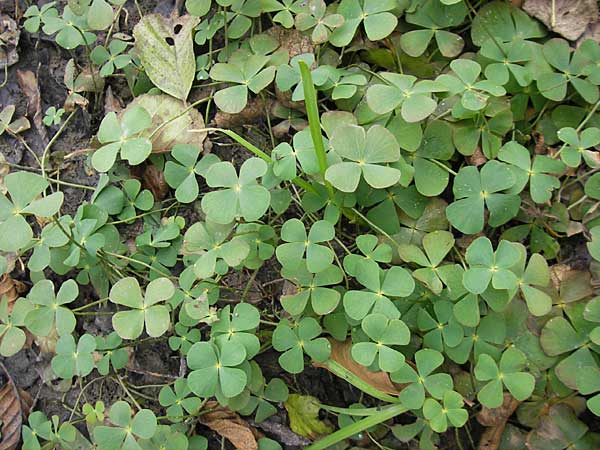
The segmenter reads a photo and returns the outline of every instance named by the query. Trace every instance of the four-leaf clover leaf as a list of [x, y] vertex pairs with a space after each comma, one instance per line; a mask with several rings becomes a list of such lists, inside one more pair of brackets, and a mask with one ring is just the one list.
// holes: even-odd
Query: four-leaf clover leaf
[[247, 381], [246, 371], [239, 367], [246, 359], [246, 353], [245, 348], [232, 341], [226, 341], [220, 346], [211, 341], [195, 343], [190, 349], [187, 356], [187, 363], [192, 371], [188, 376], [188, 383], [191, 390], [200, 397], [210, 397], [221, 393], [229, 398], [239, 395], [245, 388]]
[[273, 346], [278, 352], [285, 352], [279, 356], [279, 363], [283, 369], [291, 373], [300, 373], [304, 368], [304, 360], [303, 356], [304, 352], [316, 361], [323, 362], [329, 357], [331, 350], [331, 345], [327, 339], [323, 337], [318, 337], [322, 331], [321, 327], [315, 319], [309, 317], [305, 317], [291, 327], [287, 322], [283, 321], [277, 326], [273, 334], [272, 340]]
[[409, 383], [400, 393], [399, 398], [403, 405], [410, 409], [418, 409], [422, 407], [425, 400], [425, 393], [426, 391], [433, 397], [437, 399], [443, 399], [446, 392], [453, 388], [453, 382], [451, 376], [446, 373], [432, 373], [444, 362], [444, 357], [440, 352], [430, 349], [421, 349], [415, 353], [416, 370], [408, 364], [404, 364], [398, 371], [392, 373], [391, 377], [394, 382], [401, 383]]
[[88, 334], [83, 335], [76, 344], [72, 335], [68, 334], [59, 338], [56, 344], [56, 354], [51, 362], [52, 369], [56, 375], [64, 379], [72, 378], [74, 376], [84, 377], [90, 373], [94, 368], [94, 360], [93, 353], [96, 348], [96, 342], [93, 336]]
[[175, 291], [172, 282], [166, 278], [157, 278], [149, 283], [143, 296], [137, 279], [133, 277], [127, 277], [118, 281], [112, 288], [109, 295], [110, 300], [114, 303], [129, 307], [129, 311], [119, 311], [113, 315], [112, 323], [115, 330], [123, 339], [135, 339], [140, 336], [145, 328], [149, 336], [156, 337], [165, 333], [170, 326], [170, 316], [168, 307], [160, 304], [171, 298]]
[[242, 165], [238, 175], [233, 165], [229, 162], [221, 162], [213, 164], [206, 172], [206, 181], [209, 187], [221, 187], [226, 188], [209, 192], [202, 197], [201, 205], [208, 218], [220, 224], [227, 224], [241, 217], [247, 221], [255, 221], [262, 217], [268, 209], [271, 197], [269, 191], [257, 182], [257, 178], [261, 177], [267, 173], [267, 165], [262, 159], [254, 157], [246, 160]]
[[343, 158], [351, 161], [344, 161], [329, 166], [324, 177], [335, 187], [344, 192], [354, 192], [357, 187], [362, 176], [369, 185], [377, 189], [388, 187], [397, 183], [400, 179], [400, 170], [381, 164], [397, 162], [400, 158], [400, 149], [394, 135], [381, 125], [374, 125], [365, 132], [364, 128], [356, 125], [345, 125], [337, 128], [334, 132], [330, 143], [334, 151]]
[[25, 320], [28, 329], [37, 336], [48, 336], [55, 326], [59, 336], [69, 334], [75, 329], [76, 321], [74, 314], [68, 307], [62, 306], [74, 301], [77, 297], [79, 293], [79, 288], [75, 280], [68, 280], [63, 283], [56, 294], [53, 282], [49, 280], [40, 280], [32, 288], [27, 297], [35, 307], [27, 314]]
[[157, 430], [157, 419], [153, 412], [147, 409], [143, 409], [138, 412], [132, 418], [132, 413], [131, 408], [127, 402], [123, 401], [117, 401], [111, 406], [108, 418], [114, 427], [105, 426], [103, 425], [95, 427], [93, 431], [94, 439], [98, 446], [99, 450], [143, 450], [137, 440], [140, 439], [151, 439]]
[[390, 319], [382, 314], [370, 314], [364, 318], [361, 324], [362, 329], [372, 342], [361, 342], [353, 344], [351, 353], [354, 360], [367, 367], [372, 365], [376, 358], [379, 368], [387, 372], [394, 372], [400, 369], [404, 363], [404, 355], [390, 346], [395, 345], [407, 345], [410, 340], [410, 332], [404, 321], [397, 319]]
[[480, 173], [475, 166], [464, 166], [458, 173], [454, 181], [453, 190], [456, 200], [446, 208], [447, 217], [451, 224], [460, 231], [466, 234], [474, 234], [483, 230], [486, 205], [490, 213], [488, 222], [490, 226], [497, 227], [505, 223], [517, 214], [520, 206], [520, 197], [515, 194], [502, 193], [502, 191], [509, 189], [515, 184], [515, 177], [509, 166], [497, 161], [489, 161], [482, 168]]
[[480, 355], [474, 371], [476, 378], [480, 381], [489, 381], [480, 390], [477, 397], [480, 402], [485, 406], [489, 408], [497, 408], [501, 406], [503, 401], [503, 385], [506, 387], [516, 400], [523, 401], [527, 399], [532, 393], [535, 385], [535, 378], [529, 373], [523, 371], [526, 365], [527, 360], [525, 354], [520, 350], [514, 347], [510, 347], [502, 354], [499, 365], [494, 360], [491, 356], [484, 354]]
[[318, 273], [328, 268], [332, 262], [334, 257], [334, 251], [321, 243], [326, 243], [334, 238], [335, 232], [333, 225], [328, 221], [322, 220], [315, 222], [311, 227], [308, 234], [303, 223], [298, 219], [290, 219], [284, 223], [281, 229], [281, 239], [286, 242], [278, 246], [276, 250], [276, 254], [277, 258], [282, 265], [292, 271], [300, 267], [304, 256], [306, 256], [306, 267], [310, 273]]

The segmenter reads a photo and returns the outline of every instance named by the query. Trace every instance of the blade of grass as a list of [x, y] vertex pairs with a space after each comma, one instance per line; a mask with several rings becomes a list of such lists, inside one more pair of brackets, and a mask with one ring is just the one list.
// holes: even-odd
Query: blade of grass
[[330, 199], [334, 202], [334, 194], [332, 186], [325, 178], [325, 173], [327, 169], [327, 159], [322, 137], [321, 131], [319, 114], [318, 110], [317, 95], [309, 68], [304, 61], [299, 61], [299, 65], [302, 79], [305, 102], [310, 131], [321, 174], [328, 192]]
[[[220, 132], [226, 135], [269, 164], [273, 162], [270, 156], [238, 134], [231, 130], [219, 128], [204, 128], [200, 129], [187, 130], [191, 132]], [[318, 194], [315, 188], [305, 180], [297, 176], [292, 182], [306, 191], [309, 191]]]
[[347, 438], [385, 421], [401, 414], [407, 411], [407, 408], [401, 404], [395, 404], [384, 408], [379, 412], [365, 418], [341, 429], [307, 447], [306, 450], [323, 450]]

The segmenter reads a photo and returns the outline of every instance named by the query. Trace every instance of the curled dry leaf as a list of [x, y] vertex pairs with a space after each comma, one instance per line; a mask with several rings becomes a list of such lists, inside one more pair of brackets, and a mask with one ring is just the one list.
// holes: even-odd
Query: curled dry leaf
[[211, 412], [209, 412], [200, 416], [200, 422], [221, 436], [229, 440], [236, 449], [243, 450], [258, 450], [258, 445], [255, 434], [257, 432], [251, 428], [249, 424], [238, 415], [227, 408], [220, 406], [216, 401], [208, 401], [205, 408]]
[[0, 299], [6, 296], [8, 303], [8, 308], [11, 313], [14, 302], [16, 301], [20, 294], [24, 292], [26, 288], [25, 284], [19, 281], [13, 280], [7, 272], [0, 277]]
[[41, 98], [37, 78], [35, 74], [31, 71], [25, 71], [17, 70], [17, 81], [22, 91], [28, 100], [27, 114], [32, 120], [44, 147], [47, 145], [49, 141], [46, 128], [43, 123], [43, 114], [41, 108]]
[[585, 31], [589, 24], [597, 21], [598, 15], [598, 4], [596, 0], [526, 0], [523, 5], [523, 9], [530, 15], [538, 19], [550, 29], [555, 32], [570, 40], [577, 40]]
[[[354, 361], [351, 355], [351, 341], [339, 342], [333, 339], [329, 339], [331, 344], [331, 351], [330, 358], [376, 389], [384, 393], [392, 395], [398, 395], [403, 387], [392, 382], [387, 372], [381, 371], [371, 371], [366, 367]], [[325, 365], [317, 362], [313, 362], [313, 366], [328, 369]]]
[[504, 397], [503, 404], [498, 408], [490, 409], [484, 406], [479, 414], [476, 416], [479, 423], [487, 427], [479, 440], [478, 450], [496, 450], [500, 447], [502, 436], [508, 420], [518, 407], [520, 402], [513, 397], [508, 393], [504, 393]]
[[2, 368], [8, 381], [0, 391], [0, 420], [2, 424], [2, 435], [0, 439], [0, 450], [15, 450], [18, 446], [20, 439], [23, 417], [28, 414], [33, 402], [29, 394], [17, 387], [7, 371], [2, 364]]

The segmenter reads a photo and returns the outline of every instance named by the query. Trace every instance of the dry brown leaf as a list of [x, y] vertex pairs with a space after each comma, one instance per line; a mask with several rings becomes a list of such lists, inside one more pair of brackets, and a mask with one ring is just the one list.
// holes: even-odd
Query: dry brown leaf
[[469, 164], [478, 167], [482, 165], [486, 162], [487, 162], [487, 159], [481, 150], [482, 149], [478, 146], [477, 145], [475, 152], [469, 158]]
[[153, 165], [146, 165], [142, 175], [142, 182], [143, 188], [150, 190], [157, 201], [163, 200], [169, 191], [169, 186], [168, 186], [164, 177], [164, 172], [159, 169]]
[[596, 0], [526, 0], [523, 5], [523, 10], [543, 23], [550, 29], [569, 40], [577, 40], [586, 30], [589, 24], [595, 22], [598, 17], [598, 4]]
[[0, 421], [2, 421], [2, 435], [0, 443], [0, 450], [15, 450], [19, 444], [23, 419], [29, 412], [32, 404], [32, 399], [28, 394], [17, 387], [7, 371], [2, 364], [2, 368], [8, 381], [0, 391]]
[[17, 81], [22, 91], [28, 100], [27, 115], [31, 118], [42, 142], [44, 148], [47, 145], [49, 141], [46, 128], [42, 122], [41, 99], [38, 83], [36, 76], [32, 71], [25, 71], [17, 70]]
[[121, 100], [113, 94], [111, 86], [108, 86], [105, 93], [104, 110], [105, 114], [112, 112], [119, 113], [123, 108]]
[[3, 274], [0, 279], [0, 299], [6, 296], [8, 303], [8, 309], [11, 313], [14, 302], [19, 298], [19, 294], [25, 291], [26, 287], [23, 282], [17, 281], [12, 279], [9, 274]]
[[520, 402], [514, 398], [508, 393], [504, 393], [504, 400], [502, 405], [498, 408], [490, 409], [484, 406], [481, 411], [476, 417], [479, 423], [487, 427], [479, 440], [478, 450], [497, 450], [500, 445], [502, 436], [508, 420], [520, 404]]
[[[351, 355], [351, 347], [352, 345], [350, 340], [341, 343], [333, 339], [329, 339], [331, 344], [331, 353], [330, 358], [376, 389], [387, 394], [396, 395], [400, 393], [402, 386], [394, 383], [390, 379], [389, 374], [383, 371], [371, 371], [366, 367], [354, 361]], [[313, 362], [313, 366], [327, 369], [326, 366], [317, 362]]]
[[254, 123], [265, 116], [266, 111], [270, 110], [273, 100], [260, 98], [259, 97], [250, 100], [245, 108], [239, 113], [235, 114], [231, 114], [220, 111], [217, 111], [214, 119], [217, 127], [227, 129], [233, 129], [242, 127], [244, 125]]
[[255, 432], [246, 421], [242, 419], [239, 415], [213, 401], [208, 401], [205, 408], [212, 411], [200, 416], [200, 422], [221, 436], [229, 440], [236, 449], [243, 450], [258, 450], [258, 444], [255, 436]]

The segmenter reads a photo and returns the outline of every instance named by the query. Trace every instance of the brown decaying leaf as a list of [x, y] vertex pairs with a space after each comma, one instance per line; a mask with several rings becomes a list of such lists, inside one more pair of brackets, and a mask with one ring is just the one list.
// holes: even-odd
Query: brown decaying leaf
[[211, 412], [209, 412], [200, 416], [200, 422], [221, 436], [229, 440], [236, 449], [243, 450], [258, 450], [257, 438], [255, 435], [256, 431], [251, 428], [249, 424], [238, 415], [227, 408], [220, 406], [216, 401], [208, 401], [205, 408]]
[[479, 440], [478, 450], [497, 450], [501, 443], [501, 439], [508, 420], [520, 404], [520, 402], [512, 397], [509, 393], [504, 393], [504, 399], [503, 403], [499, 408], [491, 409], [483, 407], [480, 413], [476, 416], [479, 423], [487, 427]]
[[585, 31], [589, 24], [598, 20], [598, 5], [596, 0], [526, 0], [523, 5], [523, 10], [543, 23], [549, 28], [569, 40], [577, 40]]
[[482, 149], [478, 146], [477, 145], [475, 152], [469, 158], [469, 164], [478, 167], [486, 163], [487, 159], [481, 150]]
[[153, 165], [146, 165], [143, 172], [142, 177], [142, 184], [144, 188], [150, 190], [157, 201], [163, 200], [169, 191], [169, 187], [166, 182], [164, 176], [164, 172], [159, 169]]
[[113, 94], [111, 86], [108, 86], [105, 93], [104, 110], [105, 114], [112, 112], [119, 113], [123, 108], [121, 100]]
[[[390, 379], [389, 374], [383, 371], [371, 371], [366, 367], [355, 362], [351, 355], [351, 341], [339, 342], [333, 339], [329, 339], [331, 344], [331, 353], [330, 358], [376, 389], [387, 394], [398, 395], [403, 387], [394, 383]], [[313, 362], [313, 366], [327, 369], [327, 367], [317, 362]]]
[[17, 387], [4, 366], [0, 362], [0, 366], [6, 375], [7, 381], [3, 388], [0, 391], [0, 421], [2, 421], [2, 436], [0, 442], [0, 450], [15, 450], [19, 444], [23, 419], [28, 414], [33, 402], [29, 394]]
[[9, 274], [3, 274], [0, 279], [0, 299], [6, 296], [8, 303], [8, 308], [10, 313], [14, 303], [22, 292], [27, 288], [22, 282], [18, 281], [12, 279]]
[[270, 110], [273, 100], [260, 98], [255, 98], [250, 100], [245, 108], [239, 113], [235, 114], [231, 114], [220, 111], [216, 112], [214, 120], [217, 126], [217, 127], [226, 129], [239, 128], [245, 125], [255, 123], [265, 117], [265, 113]]
[[48, 144], [49, 141], [46, 129], [42, 121], [41, 98], [37, 79], [35, 74], [31, 71], [25, 71], [17, 70], [17, 81], [24, 94], [28, 99], [28, 107], [27, 114], [33, 121], [44, 147]]

